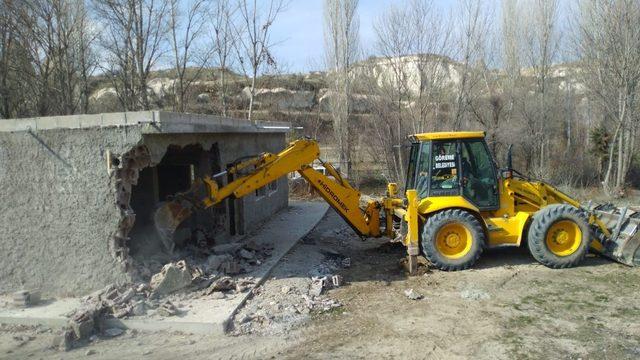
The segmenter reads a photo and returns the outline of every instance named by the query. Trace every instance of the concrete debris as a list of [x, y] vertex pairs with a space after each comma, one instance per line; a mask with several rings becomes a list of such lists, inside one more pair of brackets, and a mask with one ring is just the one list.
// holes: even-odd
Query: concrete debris
[[239, 256], [247, 260], [253, 260], [255, 257], [255, 253], [251, 251], [247, 250], [243, 248], [239, 250]]
[[171, 293], [184, 288], [190, 285], [192, 280], [192, 274], [185, 261], [183, 260], [175, 263], [166, 264], [162, 269], [160, 273], [155, 274], [151, 279], [150, 286], [153, 290], [154, 294], [159, 295], [163, 295]]
[[222, 244], [216, 245], [212, 247], [212, 251], [216, 254], [232, 254], [234, 253], [242, 247], [242, 244], [238, 243], [228, 243], [226, 244]]
[[244, 247], [245, 248], [248, 250], [256, 252], [264, 250], [263, 249], [263, 247], [257, 244], [254, 240], [251, 240], [245, 244]]
[[114, 327], [115, 328], [110, 328], [105, 330], [104, 332], [105, 336], [112, 337], [116, 337], [122, 335], [124, 332], [124, 330], [120, 328]]
[[77, 312], [69, 321], [69, 326], [73, 332], [76, 340], [85, 339], [89, 338], [94, 333], [95, 327], [95, 318], [100, 308], [95, 308], [87, 308], [82, 311]]
[[36, 291], [21, 290], [13, 293], [12, 295], [13, 305], [20, 307], [26, 307], [36, 305], [40, 300], [40, 292]]
[[321, 295], [324, 291], [326, 289], [339, 287], [344, 284], [344, 280], [342, 276], [338, 274], [334, 275], [330, 275], [318, 277], [312, 277], [312, 282], [311, 282], [308, 294], [311, 296], [317, 296]]
[[210, 255], [204, 265], [204, 266], [208, 272], [213, 272], [218, 271], [223, 263], [233, 261], [233, 257], [232, 256], [228, 254], [223, 254], [219, 255], [213, 254], [215, 255]]
[[327, 277], [314, 277], [311, 282], [308, 294], [311, 296], [320, 296], [323, 292], [324, 288], [328, 286], [328, 282]]
[[156, 311], [159, 315], [167, 317], [176, 315], [180, 312], [179, 311], [175, 305], [169, 301], [165, 301], [160, 305]]
[[220, 267], [221, 271], [228, 275], [235, 275], [239, 274], [242, 270], [237, 262], [233, 260], [228, 260], [230, 261], [225, 261]]
[[244, 292], [250, 287], [255, 284], [255, 280], [251, 278], [242, 278], [237, 280], [235, 290], [238, 292]]
[[328, 311], [334, 308], [340, 307], [343, 305], [336, 300], [332, 299], [315, 299], [310, 297], [306, 295], [302, 295], [303, 298], [308, 309], [311, 310]]
[[74, 344], [74, 334], [72, 330], [68, 328], [65, 328], [60, 331], [60, 333], [53, 338], [52, 344], [54, 348], [63, 351], [68, 351], [72, 349]]
[[215, 292], [220, 292], [224, 291], [235, 290], [236, 286], [235, 282], [230, 276], [226, 276], [216, 280], [204, 291], [204, 295], [209, 295]]
[[404, 293], [407, 298], [411, 300], [418, 300], [423, 299], [424, 296], [421, 294], [414, 291], [414, 289], [408, 289], [404, 291]]
[[291, 290], [291, 287], [286, 285], [281, 288], [281, 292], [284, 294], [288, 294]]
[[137, 316], [141, 316], [146, 314], [146, 305], [145, 301], [138, 301], [132, 306], [131, 311], [130, 311], [132, 315]]

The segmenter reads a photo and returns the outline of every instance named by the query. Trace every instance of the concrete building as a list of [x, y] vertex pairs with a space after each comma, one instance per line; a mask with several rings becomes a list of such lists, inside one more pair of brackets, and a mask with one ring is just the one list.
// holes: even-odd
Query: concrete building
[[[154, 252], [166, 251], [153, 233], [152, 215], [158, 203], [175, 193], [187, 189], [196, 177], [221, 171], [236, 159], [266, 151], [277, 152], [285, 146], [288, 123], [265, 122], [254, 124], [246, 121], [213, 116], [182, 114], [153, 111], [142, 112], [0, 120], [0, 255], [0, 293], [23, 288], [36, 288], [55, 295], [76, 295], [102, 287], [110, 283], [136, 280], [135, 265]], [[206, 241], [210, 244], [226, 242], [232, 236], [250, 231], [275, 212], [287, 206], [288, 192], [286, 179], [281, 179], [247, 197], [228, 201], [193, 216], [179, 232], [182, 238], [177, 242]]]

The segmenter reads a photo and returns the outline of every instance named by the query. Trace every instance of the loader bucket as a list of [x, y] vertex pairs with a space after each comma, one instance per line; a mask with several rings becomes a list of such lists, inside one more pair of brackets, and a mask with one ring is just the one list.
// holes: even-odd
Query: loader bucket
[[153, 219], [156, 230], [165, 248], [170, 252], [173, 250], [174, 246], [173, 236], [178, 227], [183, 221], [191, 216], [192, 212], [192, 204], [187, 201], [179, 199], [174, 200], [161, 203], [154, 214]]
[[611, 237], [603, 239], [603, 248], [601, 252], [603, 255], [623, 264], [630, 266], [640, 266], [640, 234], [637, 233], [640, 226], [640, 208], [629, 207], [619, 208], [608, 204], [596, 206], [593, 210], [595, 214], [607, 227], [611, 233]]

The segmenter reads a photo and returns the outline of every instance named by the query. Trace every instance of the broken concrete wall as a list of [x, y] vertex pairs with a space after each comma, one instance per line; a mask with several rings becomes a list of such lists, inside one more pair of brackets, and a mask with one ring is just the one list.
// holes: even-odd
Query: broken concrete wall
[[[70, 128], [59, 124], [79, 118], [78, 122], [97, 120], [89, 116], [14, 120], [3, 120], [0, 124], [0, 238], [0, 293], [25, 288], [38, 288], [47, 293], [57, 295], [75, 295], [101, 288], [110, 283], [130, 281], [132, 276], [128, 242], [129, 232], [135, 223], [136, 217], [130, 205], [131, 193], [137, 182], [141, 170], [159, 163], [169, 146], [186, 146], [196, 144], [207, 150], [217, 143], [221, 164], [229, 163], [239, 157], [266, 151], [279, 151], [285, 144], [285, 133], [233, 133], [233, 128], [225, 127], [226, 133], [206, 133], [207, 127], [200, 127], [197, 133], [165, 133], [149, 131], [150, 125], [138, 123], [125, 126], [93, 126]], [[284, 179], [278, 182], [277, 191], [267, 191], [267, 197], [252, 195], [239, 201], [240, 217], [246, 232], [287, 204], [287, 187]], [[124, 113], [124, 121], [157, 117], [158, 112]], [[183, 129], [183, 123], [170, 122], [167, 126]], [[46, 124], [47, 130], [39, 130], [38, 125]], [[104, 123], [105, 115], [99, 120]]]
[[124, 153], [136, 146], [142, 136], [138, 128], [124, 130], [94, 128], [79, 130], [51, 130], [39, 132], [24, 131], [12, 133], [0, 132], [0, 187], [2, 194], [0, 205], [0, 253], [4, 255], [0, 265], [0, 291], [8, 291], [24, 287], [37, 287], [46, 292], [61, 294], [75, 294], [98, 288], [112, 282], [128, 280], [123, 264], [116, 259], [109, 248], [115, 232], [119, 227], [122, 218], [120, 210], [116, 205], [116, 179], [107, 172], [106, 149], [118, 153]]

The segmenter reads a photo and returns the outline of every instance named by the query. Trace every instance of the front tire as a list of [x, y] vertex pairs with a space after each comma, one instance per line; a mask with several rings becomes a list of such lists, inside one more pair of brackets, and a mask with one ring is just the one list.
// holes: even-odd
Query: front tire
[[428, 218], [423, 228], [421, 242], [423, 254], [436, 268], [446, 271], [454, 271], [468, 269], [476, 262], [483, 250], [486, 238], [482, 225], [475, 216], [466, 211], [458, 209], [453, 209], [440, 212]]
[[588, 252], [591, 238], [588, 221], [583, 211], [570, 205], [562, 204], [552, 204], [538, 211], [533, 217], [533, 221], [529, 229], [527, 243], [530, 253], [537, 261], [546, 266], [555, 269], [573, 267], [579, 264], [584, 258]]

